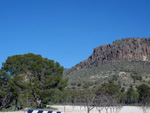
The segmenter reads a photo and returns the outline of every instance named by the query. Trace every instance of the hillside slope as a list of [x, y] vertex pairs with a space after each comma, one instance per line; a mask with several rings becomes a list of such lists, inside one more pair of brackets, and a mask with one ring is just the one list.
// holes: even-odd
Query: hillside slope
[[150, 72], [150, 38], [124, 38], [126, 39], [118, 40], [114, 41], [113, 44], [103, 45], [96, 48], [94, 48], [92, 55], [86, 60], [81, 62], [70, 69], [64, 71], [64, 76], [69, 78], [71, 83], [71, 81], [78, 81], [82, 80], [91, 81], [104, 81], [104, 78], [108, 80], [109, 78], [113, 79], [112, 76], [119, 76], [121, 72], [122, 73], [126, 73], [125, 74], [130, 76], [130, 77], [134, 75], [137, 76], [145, 76], [143, 77], [149, 76]]

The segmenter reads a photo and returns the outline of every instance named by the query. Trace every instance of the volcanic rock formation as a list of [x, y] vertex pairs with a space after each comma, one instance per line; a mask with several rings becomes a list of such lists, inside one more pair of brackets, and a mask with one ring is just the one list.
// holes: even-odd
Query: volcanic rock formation
[[92, 55], [86, 60], [81, 62], [73, 67], [68, 71], [69, 73], [75, 70], [80, 70], [92, 67], [95, 67], [103, 64], [108, 62], [119, 61], [149, 61], [150, 59], [150, 38], [124, 38], [126, 39], [117, 40], [112, 43], [114, 44], [103, 45], [96, 48], [94, 48]]

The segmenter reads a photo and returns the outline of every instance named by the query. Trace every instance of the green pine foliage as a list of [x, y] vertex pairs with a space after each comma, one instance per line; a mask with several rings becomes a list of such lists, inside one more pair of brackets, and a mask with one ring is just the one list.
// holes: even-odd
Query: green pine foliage
[[[0, 83], [3, 85], [5, 81], [4, 77], [5, 72], [9, 78], [8, 78], [6, 83], [9, 85], [10, 92], [12, 93], [12, 100], [14, 101], [16, 110], [19, 109], [19, 106], [24, 107], [22, 106], [27, 106], [24, 104], [35, 105], [36, 102], [36, 107], [39, 108], [45, 107], [49, 102], [54, 102], [57, 100], [58, 102], [62, 94], [63, 89], [67, 86], [67, 81], [69, 80], [62, 78], [63, 68], [58, 62], [54, 62], [54, 60], [50, 60], [46, 58], [44, 58], [40, 55], [36, 55], [31, 53], [27, 54], [21, 55], [15, 55], [7, 58], [6, 62], [3, 63], [2, 69], [3, 71], [0, 78], [4, 80], [3, 81], [1, 79]], [[2, 86], [0, 89], [0, 94], [2, 98], [3, 96], [6, 92], [3, 91]]]
[[0, 69], [0, 109], [9, 107], [9, 104], [11, 104], [13, 100], [13, 95], [11, 91], [10, 84], [10, 79], [9, 81], [10, 78], [6, 72], [4, 70]]
[[[87, 73], [90, 72], [92, 73], [94, 68], [92, 68], [83, 73], [79, 73], [83, 75], [80, 75], [81, 79], [75, 78], [78, 80], [69, 83], [72, 84], [68, 86], [68, 79], [63, 79], [63, 68], [58, 62], [54, 62], [54, 60], [50, 60], [46, 58], [44, 58], [40, 55], [36, 55], [31, 53], [27, 54], [21, 55], [16, 55], [8, 57], [6, 61], [2, 64], [2, 68], [0, 70], [0, 111], [4, 108], [14, 108], [17, 110], [24, 108], [32, 107], [37, 108], [41, 108], [46, 107], [47, 104], [61, 104], [65, 105], [69, 104], [80, 105], [86, 105], [90, 110], [89, 105], [94, 106], [98, 104], [102, 106], [110, 106], [120, 104], [127, 104], [129, 105], [139, 103], [146, 104], [150, 103], [150, 87], [148, 83], [144, 84], [134, 84], [139, 82], [143, 82], [143, 77], [135, 75], [140, 73], [135, 73], [135, 71], [127, 70], [123, 70], [127, 73], [131, 73], [128, 75], [117, 75], [116, 73], [112, 73], [108, 72], [107, 75], [112, 74], [113, 76], [109, 78], [103, 78], [103, 79], [99, 78], [95, 81], [86, 76]], [[134, 85], [127, 87], [123, 84], [127, 81], [123, 81], [122, 79], [126, 80], [129, 76], [129, 79]], [[100, 68], [95, 68], [98, 72], [102, 71], [101, 69], [106, 67], [102, 67]], [[116, 64], [113, 68], [108, 65], [107, 66], [114, 70]], [[81, 77], [84, 76], [89, 79], [88, 80]], [[96, 82], [101, 79], [101, 83]], [[121, 70], [121, 68], [118, 69]]]
[[131, 87], [127, 90], [126, 95], [126, 104], [133, 104], [138, 102], [139, 95], [137, 91], [134, 90], [133, 86], [129, 86]]
[[149, 86], [145, 84], [141, 84], [141, 85], [137, 87], [137, 90], [139, 94], [139, 102], [144, 103], [142, 104], [146, 104], [150, 102], [150, 87]]

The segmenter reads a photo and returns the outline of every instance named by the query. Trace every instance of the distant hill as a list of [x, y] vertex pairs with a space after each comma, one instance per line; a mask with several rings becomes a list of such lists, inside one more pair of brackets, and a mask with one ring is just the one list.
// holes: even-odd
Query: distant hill
[[115, 76], [116, 78], [117, 76], [117, 82], [123, 74], [124, 75], [128, 76], [128, 78], [132, 78], [132, 82], [130, 79], [130, 83], [135, 82], [133, 76], [142, 76], [144, 80], [148, 82], [150, 80], [145, 78], [147, 77], [148, 78], [150, 74], [150, 38], [124, 38], [126, 39], [117, 40], [112, 43], [113, 44], [104, 45], [94, 48], [92, 55], [86, 60], [81, 62], [70, 69], [64, 71], [64, 77], [68, 77], [70, 80], [70, 82], [83, 80], [86, 81], [94, 81], [101, 82], [106, 80], [104, 79], [111, 80], [109, 79], [113, 80]]

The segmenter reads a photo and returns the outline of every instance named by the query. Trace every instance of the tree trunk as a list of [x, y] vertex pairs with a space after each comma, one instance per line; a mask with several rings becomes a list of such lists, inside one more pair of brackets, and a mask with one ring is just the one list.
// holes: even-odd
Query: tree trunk
[[90, 109], [88, 107], [87, 112], [88, 113], [90, 113]]
[[98, 113], [101, 113], [101, 110], [97, 110], [100, 112]]
[[41, 100], [42, 99], [36, 98], [36, 100], [37, 108], [41, 108], [42, 107]]
[[16, 98], [15, 103], [15, 110], [18, 110], [18, 100]]

